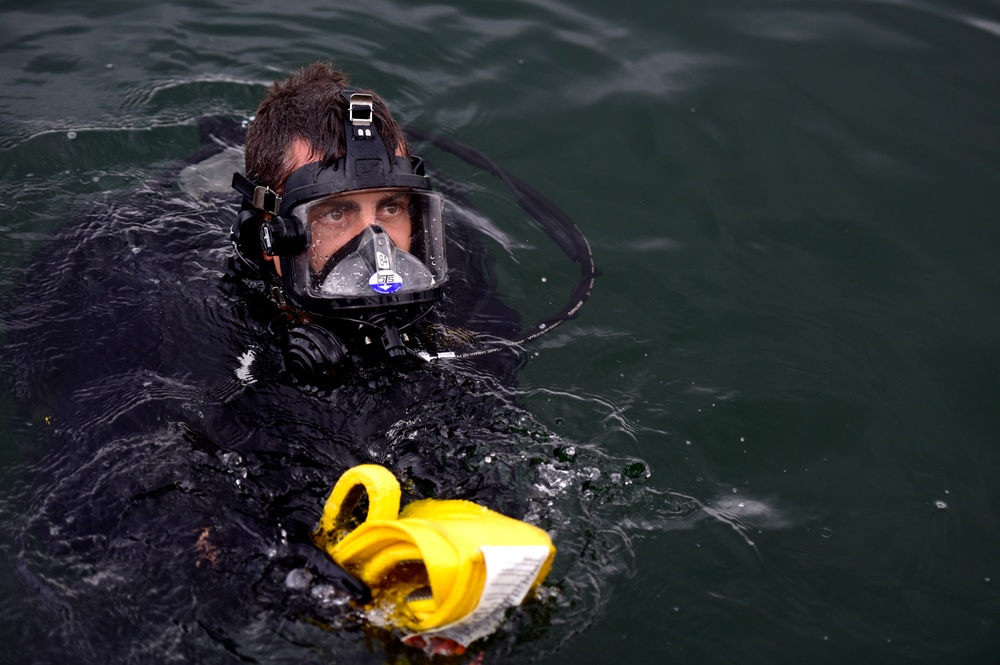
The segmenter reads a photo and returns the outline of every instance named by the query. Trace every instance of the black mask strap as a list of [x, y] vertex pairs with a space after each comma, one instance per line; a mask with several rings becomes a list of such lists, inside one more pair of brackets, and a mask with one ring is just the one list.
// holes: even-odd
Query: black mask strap
[[281, 207], [282, 197], [273, 190], [266, 186], [258, 185], [241, 173], [236, 171], [233, 175], [232, 188], [242, 195], [247, 202], [255, 209], [264, 212], [277, 215]]
[[342, 94], [348, 103], [348, 112], [344, 114], [345, 170], [347, 178], [367, 178], [392, 173], [395, 149], [390, 154], [374, 122], [374, 105], [372, 95], [343, 90]]

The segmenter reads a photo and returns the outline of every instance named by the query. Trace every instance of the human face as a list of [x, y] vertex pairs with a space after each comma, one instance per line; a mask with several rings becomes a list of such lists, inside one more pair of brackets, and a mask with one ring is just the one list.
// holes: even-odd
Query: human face
[[371, 190], [321, 198], [303, 204], [303, 210], [294, 212], [309, 226], [311, 240], [309, 248], [310, 266], [314, 272], [320, 272], [331, 256], [368, 227], [376, 224], [384, 229], [398, 250], [409, 251], [412, 228], [410, 213], [411, 194], [405, 190]]

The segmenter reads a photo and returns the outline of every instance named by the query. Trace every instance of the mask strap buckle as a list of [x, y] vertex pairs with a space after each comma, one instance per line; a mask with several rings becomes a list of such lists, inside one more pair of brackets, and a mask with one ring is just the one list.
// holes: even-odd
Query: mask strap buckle
[[273, 190], [266, 186], [258, 185], [239, 172], [235, 172], [233, 177], [232, 188], [249, 200], [255, 209], [275, 215], [279, 212], [283, 198]]
[[349, 98], [349, 120], [354, 129], [355, 138], [362, 139], [372, 138], [372, 132], [370, 126], [372, 125], [374, 116], [373, 109], [373, 98], [371, 94], [356, 93], [352, 93]]
[[258, 186], [254, 188], [252, 202], [255, 207], [266, 212], [277, 215], [281, 204], [281, 196], [266, 186]]

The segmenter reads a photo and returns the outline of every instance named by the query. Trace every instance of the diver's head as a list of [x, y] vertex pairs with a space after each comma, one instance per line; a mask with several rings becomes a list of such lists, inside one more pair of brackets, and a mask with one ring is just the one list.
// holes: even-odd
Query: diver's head
[[345, 90], [347, 76], [327, 65], [315, 63], [272, 87], [248, 128], [245, 158], [247, 175], [234, 174], [234, 186], [245, 198], [233, 235], [239, 257], [266, 276], [271, 275], [280, 283], [286, 302], [310, 315], [357, 317], [363, 312], [391, 310], [397, 306], [434, 301], [447, 276], [444, 253], [443, 199], [431, 189], [419, 158], [411, 158], [400, 128], [381, 99], [374, 92]]

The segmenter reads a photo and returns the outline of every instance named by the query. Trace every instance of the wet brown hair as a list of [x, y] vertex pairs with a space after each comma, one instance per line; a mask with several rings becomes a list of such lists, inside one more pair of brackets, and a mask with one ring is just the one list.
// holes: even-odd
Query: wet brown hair
[[[325, 161], [332, 162], [344, 154], [343, 118], [349, 104], [341, 94], [344, 89], [349, 89], [349, 77], [329, 63], [317, 62], [304, 67], [281, 81], [274, 81], [247, 129], [245, 156], [246, 176], [260, 185], [266, 185], [274, 189], [282, 188], [290, 173], [289, 152], [294, 139], [302, 139], [309, 143], [315, 153], [322, 155]], [[356, 92], [372, 95], [375, 124], [386, 147], [397, 146], [408, 156], [408, 149], [402, 130], [390, 113], [383, 99], [372, 91], [358, 88]]]

